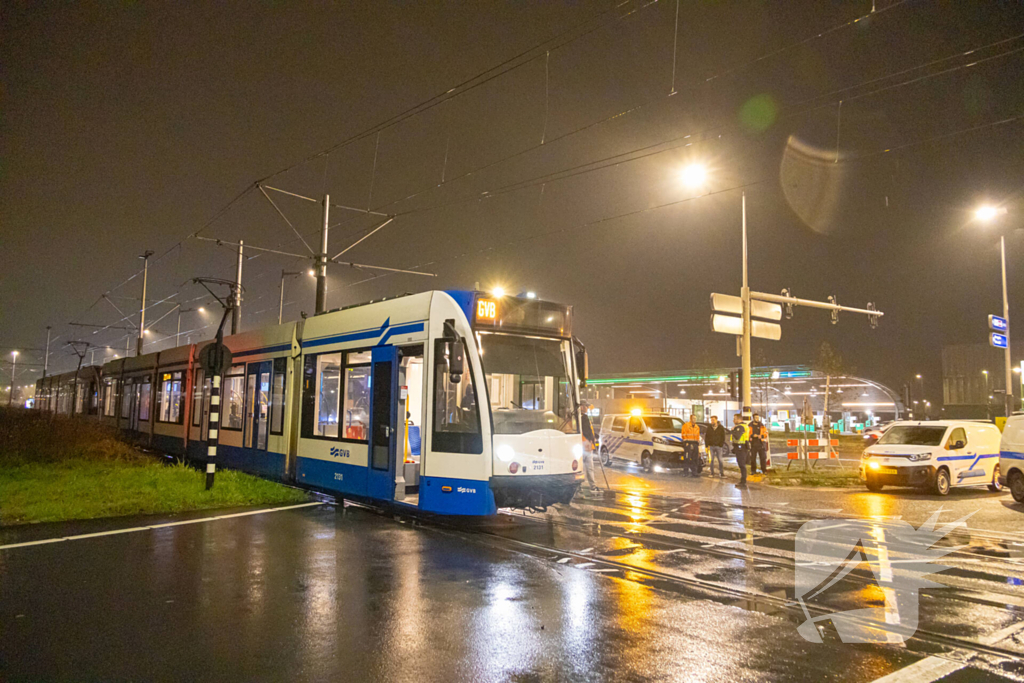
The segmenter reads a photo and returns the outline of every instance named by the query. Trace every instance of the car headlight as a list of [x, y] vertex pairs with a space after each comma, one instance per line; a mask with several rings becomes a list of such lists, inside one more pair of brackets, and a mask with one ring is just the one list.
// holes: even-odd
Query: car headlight
[[669, 442], [665, 439], [661, 437], [657, 436], [653, 437], [653, 443], [657, 444], [661, 444], [663, 445], [668, 443]]
[[868, 463], [868, 468], [872, 469], [873, 470], [877, 470], [880, 468], [880, 464], [876, 461], [872, 461]]
[[910, 455], [909, 460], [914, 461], [920, 461], [929, 460], [933, 457], [931, 453], [924, 453], [922, 454], [914, 454]]
[[497, 447], [496, 454], [501, 461], [506, 462], [511, 461], [515, 456], [515, 452], [513, 448], [507, 444]]

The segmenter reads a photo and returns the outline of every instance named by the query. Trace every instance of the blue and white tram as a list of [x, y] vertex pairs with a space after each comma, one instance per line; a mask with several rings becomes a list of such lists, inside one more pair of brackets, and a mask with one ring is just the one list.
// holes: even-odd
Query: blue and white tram
[[[571, 500], [582, 479], [582, 441], [579, 422], [579, 375], [585, 371], [585, 351], [572, 339], [572, 307], [534, 299], [489, 296], [480, 292], [433, 291], [344, 308], [304, 320], [225, 337], [234, 359], [222, 380], [218, 464], [346, 496], [412, 507], [426, 512], [456, 515], [490, 515], [500, 507], [542, 507]], [[103, 366], [100, 380], [85, 385], [91, 397], [77, 401], [101, 419], [160, 450], [205, 462], [212, 381], [197, 364], [201, 343], [110, 362]], [[42, 401], [41, 409], [76, 405], [74, 394], [82, 379], [62, 377], [54, 387], [40, 386], [40, 395], [73, 395], [71, 399]]]

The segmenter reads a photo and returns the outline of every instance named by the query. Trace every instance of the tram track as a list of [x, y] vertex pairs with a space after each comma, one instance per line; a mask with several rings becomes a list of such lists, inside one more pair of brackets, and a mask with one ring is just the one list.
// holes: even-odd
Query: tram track
[[[753, 564], [793, 572], [796, 568], [795, 559], [783, 558], [776, 555], [756, 552], [734, 552], [715, 545], [701, 544], [695, 541], [681, 543], [658, 534], [657, 530], [650, 532], [632, 533], [606, 530], [607, 524], [602, 524], [598, 534], [605, 537], [644, 543], [649, 546], [661, 546], [658, 550], [668, 553], [683, 551]], [[1008, 601], [1016, 603], [1018, 607], [1024, 608], [1024, 597], [1013, 593], [982, 591], [959, 585], [947, 585], [942, 591], [943, 597], [965, 603], [996, 608], [1005, 608]], [[512, 514], [508, 515], [518, 521], [542, 526], [553, 524], [588, 535], [587, 522], [575, 523], [567, 520], [545, 519], [533, 519]], [[868, 570], [856, 569], [844, 576], [843, 583], [856, 583], [861, 587], [874, 584], [875, 578]], [[1003, 587], [1001, 582], [988, 579], [995, 586]], [[758, 538], [771, 538], [774, 534], [766, 534]]]
[[[834, 614], [835, 610], [813, 602], [800, 603], [785, 597], [693, 576], [685, 576], [655, 568], [637, 566], [625, 561], [605, 557], [589, 548], [584, 551], [510, 537], [506, 534], [479, 524], [466, 524], [441, 517], [419, 515], [391, 507], [335, 498], [335, 503], [361, 508], [383, 516], [414, 519], [417, 523], [439, 532], [457, 536], [462, 540], [529, 556], [556, 566], [598, 573], [610, 578], [641, 583], [649, 587], [681, 593], [693, 599], [707, 599], [738, 608], [781, 617], [798, 624], [810, 617], [823, 617]], [[1000, 646], [1011, 634], [994, 641], [947, 634], [919, 627], [905, 642], [921, 658], [937, 657], [965, 665], [979, 666], [1005, 676], [1008, 672], [982, 657], [1014, 662], [1013, 676], [1024, 677], [1024, 657], [1020, 652]], [[750, 557], [716, 549], [694, 548], [649, 539], [673, 549], [688, 550], [730, 559], [749, 561]], [[884, 631], [886, 624], [852, 616], [851, 620], [869, 629]], [[635, 534], [607, 533], [603, 529], [598, 534], [638, 541]], [[778, 569], [792, 569], [794, 565], [768, 557]], [[974, 597], [974, 603], [1006, 608], [1004, 603], [984, 601]], [[531, 526], [549, 524], [551, 520], [527, 520]], [[502, 519], [523, 520], [523, 515], [503, 514]], [[824, 640], [831, 637], [823, 633]]]
[[[497, 532], [480, 529], [469, 530], [452, 525], [439, 525], [446, 531], [458, 534], [467, 540], [485, 539], [488, 544], [553, 562], [568, 557], [602, 569], [615, 570], [609, 577], [636, 581], [638, 576], [647, 579], [657, 587], [674, 586], [734, 606], [739, 602], [746, 603], [740, 608], [751, 609], [756, 606], [757, 610], [770, 614], [782, 614], [797, 624], [806, 617], [797, 602], [766, 593], [728, 585], [691, 576], [684, 576], [646, 567], [640, 567], [593, 553], [565, 549], [541, 543], [510, 538]], [[1001, 647], [996, 643], [989, 643], [919, 628], [906, 642], [922, 645], [914, 651], [924, 657], [932, 656], [945, 658], [964, 664], [965, 658], [956, 657], [945, 651], [936, 652], [933, 648], [950, 648], [961, 652], [1013, 660], [1024, 664], [1024, 660], [1019, 652]], [[834, 610], [812, 603], [803, 603], [808, 615], [819, 617], [834, 614]], [[885, 630], [885, 623], [854, 618], [858, 624], [876, 630]]]

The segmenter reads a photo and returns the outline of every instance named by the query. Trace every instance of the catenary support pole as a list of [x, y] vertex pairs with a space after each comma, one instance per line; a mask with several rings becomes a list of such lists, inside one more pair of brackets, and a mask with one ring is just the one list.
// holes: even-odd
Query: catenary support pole
[[146, 301], [148, 278], [148, 259], [155, 252], [148, 250], [140, 257], [144, 260], [144, 272], [140, 313], [140, 317], [139, 334], [137, 340], [136, 356], [141, 356], [143, 352], [145, 328], [145, 317]]
[[328, 225], [329, 213], [329, 194], [325, 194], [323, 202], [323, 217], [321, 230], [320, 251], [317, 256], [316, 267], [316, 290], [315, 313], [320, 314], [326, 311], [326, 273], [329, 224]]
[[241, 319], [242, 287], [241, 289], [244, 254], [244, 244], [243, 240], [239, 240], [238, 248], [237, 263], [235, 286], [233, 294], [234, 299], [232, 309], [231, 329], [233, 335], [239, 333], [240, 329]]
[[43, 377], [45, 378], [48, 373], [48, 362], [49, 352], [51, 340], [51, 326], [47, 326], [47, 337], [45, 351], [44, 356], [44, 360]]

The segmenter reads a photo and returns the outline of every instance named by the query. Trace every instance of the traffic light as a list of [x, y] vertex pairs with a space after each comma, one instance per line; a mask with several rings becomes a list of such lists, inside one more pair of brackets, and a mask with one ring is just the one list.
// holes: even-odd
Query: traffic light
[[739, 400], [739, 374], [736, 370], [729, 374], [729, 387], [730, 397], [734, 400]]
[[[794, 314], [794, 305], [791, 303], [785, 303], [784, 306], [784, 311], [786, 319], [792, 319]], [[781, 294], [785, 297], [790, 298], [793, 296], [790, 289], [788, 288], [782, 290]]]

